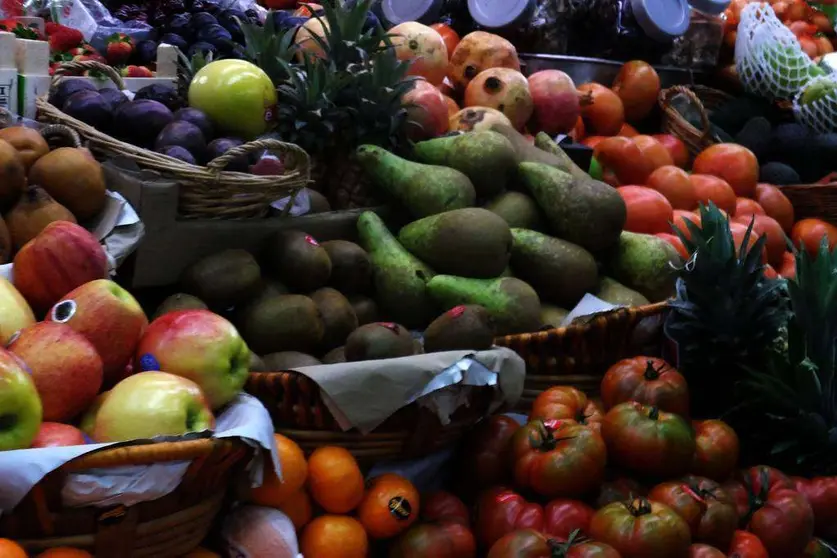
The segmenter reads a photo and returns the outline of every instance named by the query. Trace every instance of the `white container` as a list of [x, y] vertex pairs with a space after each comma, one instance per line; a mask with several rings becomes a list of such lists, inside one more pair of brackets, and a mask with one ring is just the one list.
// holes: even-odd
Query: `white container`
[[48, 94], [51, 83], [51, 78], [49, 74], [49, 44], [45, 41], [18, 39], [16, 49], [16, 64], [18, 76], [19, 98], [18, 110], [20, 115], [29, 119], [35, 119], [37, 111], [35, 101], [40, 96]]
[[15, 61], [16, 36], [12, 33], [4, 32], [0, 32], [0, 108], [10, 112], [15, 115], [19, 114], [18, 105], [18, 73]]

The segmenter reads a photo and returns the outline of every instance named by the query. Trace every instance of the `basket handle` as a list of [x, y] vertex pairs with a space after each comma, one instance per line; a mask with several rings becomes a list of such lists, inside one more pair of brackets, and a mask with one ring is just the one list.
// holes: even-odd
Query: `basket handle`
[[70, 127], [59, 124], [44, 125], [39, 131], [42, 137], [46, 140], [48, 144], [52, 145], [53, 142], [62, 140], [71, 147], [78, 148], [82, 147], [82, 141], [78, 133]]
[[264, 150], [271, 151], [277, 151], [283, 154], [293, 154], [296, 158], [303, 163], [302, 169], [306, 176], [310, 175], [310, 159], [306, 151], [297, 145], [280, 141], [280, 140], [267, 138], [255, 140], [233, 148], [229, 150], [220, 156], [207, 163], [206, 167], [216, 172], [221, 172], [230, 163], [237, 158], [255, 152]]
[[678, 114], [680, 113], [671, 106], [671, 99], [677, 94], [682, 94], [688, 98], [690, 102], [696, 106], [701, 120], [701, 139], [704, 140], [711, 136], [711, 123], [707, 112], [703, 104], [695, 92], [691, 88], [684, 86], [674, 86], [664, 90], [660, 94], [660, 100], [664, 109], [669, 109]]
[[52, 83], [53, 87], [59, 83], [65, 76], [69, 72], [81, 70], [81, 71], [90, 70], [100, 72], [104, 74], [116, 85], [119, 90], [125, 90], [124, 82], [120, 74], [112, 67], [94, 60], [88, 60], [86, 61], [73, 61], [62, 63], [55, 71]]

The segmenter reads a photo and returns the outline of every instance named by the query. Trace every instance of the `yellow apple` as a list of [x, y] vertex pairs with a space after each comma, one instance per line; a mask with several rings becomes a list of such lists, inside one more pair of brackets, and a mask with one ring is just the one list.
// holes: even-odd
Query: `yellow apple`
[[0, 277], [0, 343], [5, 345], [16, 332], [35, 323], [35, 318], [31, 309], [27, 302], [13, 284], [4, 278]]

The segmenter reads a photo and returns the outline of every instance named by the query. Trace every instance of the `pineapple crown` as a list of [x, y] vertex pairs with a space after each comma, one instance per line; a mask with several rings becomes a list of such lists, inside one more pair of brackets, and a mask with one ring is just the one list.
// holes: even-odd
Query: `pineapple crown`
[[259, 67], [264, 70], [274, 84], [280, 83], [289, 77], [289, 73], [287, 63], [291, 61], [295, 52], [294, 39], [297, 30], [293, 28], [282, 33], [276, 26], [272, 10], [267, 16], [263, 26], [247, 22], [242, 22], [237, 19], [245, 40], [245, 53], [249, 60]]

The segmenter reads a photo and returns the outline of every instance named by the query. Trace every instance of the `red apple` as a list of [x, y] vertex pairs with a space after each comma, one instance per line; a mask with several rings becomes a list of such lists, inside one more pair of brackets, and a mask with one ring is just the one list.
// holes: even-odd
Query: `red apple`
[[8, 347], [10, 351], [22, 359], [32, 371], [32, 376], [43, 405], [43, 417], [44, 421], [66, 422], [85, 410], [95, 398], [101, 388], [103, 373], [102, 361], [92, 344], [82, 335], [65, 324], [41, 322], [23, 329], [13, 338]]
[[239, 394], [249, 373], [250, 351], [237, 330], [228, 320], [207, 310], [184, 310], [164, 314], [152, 322], [141, 339], [137, 351], [137, 364], [135, 368], [141, 371], [161, 370], [190, 379], [200, 386], [214, 410], [229, 402]]
[[102, 360], [104, 368], [104, 377], [103, 384], [107, 387], [114, 385], [123, 378], [127, 366], [132, 359], [140, 339], [148, 323], [145, 313], [134, 297], [126, 290], [114, 282], [106, 279], [99, 279], [85, 284], [75, 289], [62, 298], [48, 313], [44, 320], [66, 324], [87, 338], [96, 349]]
[[36, 312], [44, 312], [70, 291], [90, 281], [107, 277], [108, 271], [107, 257], [104, 250], [95, 237], [81, 226], [65, 221], [56, 221], [48, 225], [33, 239], [23, 246], [14, 258], [13, 283]]
[[443, 94], [435, 87], [426, 81], [420, 80], [415, 82], [412, 89], [405, 94], [403, 102], [407, 109], [409, 123], [408, 128], [411, 139], [417, 140], [433, 138], [445, 133], [449, 128], [449, 115], [448, 104]]
[[61, 423], [53, 422], [43, 422], [31, 446], [33, 448], [60, 447], [64, 446], [83, 445], [87, 443], [81, 430], [73, 426]]
[[689, 164], [690, 158], [688, 150], [684, 143], [678, 137], [668, 134], [657, 134], [651, 136], [665, 147], [669, 153], [675, 165], [683, 169], [689, 169]]
[[532, 74], [528, 79], [529, 87], [534, 106], [530, 129], [543, 132], [552, 135], [570, 132], [575, 126], [580, 115], [580, 107], [579, 94], [572, 79], [565, 73], [559, 70], [544, 70]]

